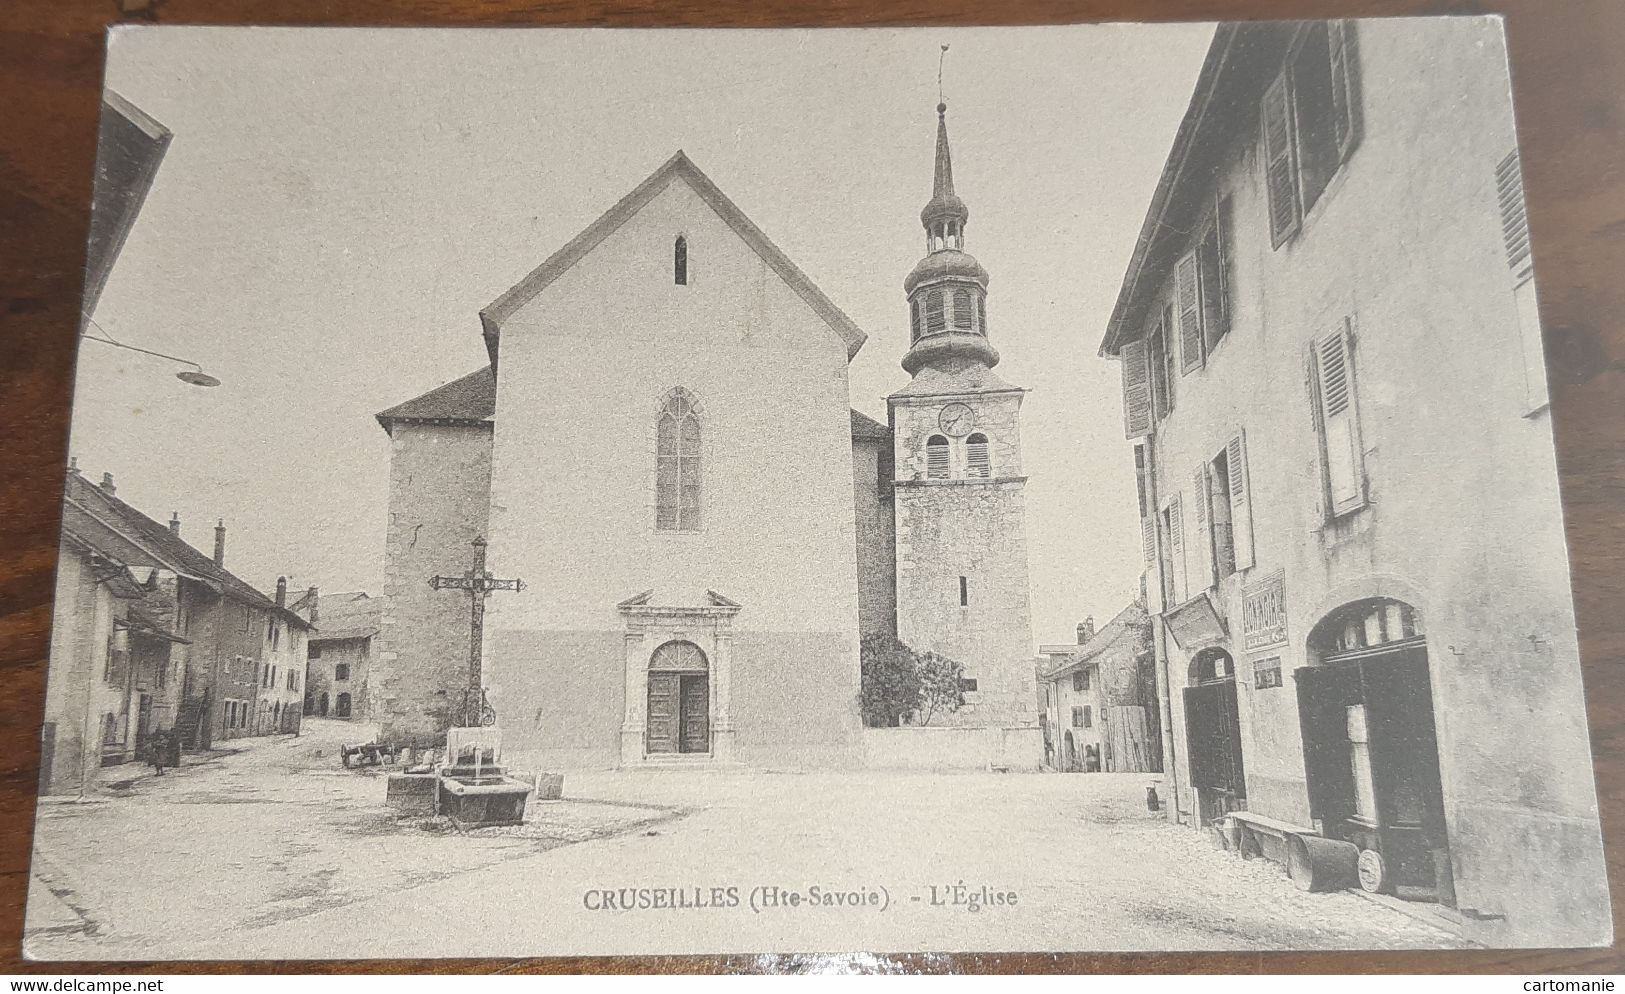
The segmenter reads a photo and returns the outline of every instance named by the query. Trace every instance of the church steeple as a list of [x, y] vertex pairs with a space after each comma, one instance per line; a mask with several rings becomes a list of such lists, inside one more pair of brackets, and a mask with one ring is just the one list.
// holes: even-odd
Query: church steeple
[[969, 215], [968, 207], [954, 191], [951, 150], [947, 131], [945, 103], [939, 101], [932, 196], [919, 215], [926, 234], [926, 255], [903, 282], [910, 306], [911, 346], [902, 361], [903, 368], [913, 376], [928, 366], [953, 371], [972, 364], [990, 368], [1000, 360], [997, 352], [987, 341], [986, 302], [988, 274], [975, 259], [964, 251], [964, 231]]

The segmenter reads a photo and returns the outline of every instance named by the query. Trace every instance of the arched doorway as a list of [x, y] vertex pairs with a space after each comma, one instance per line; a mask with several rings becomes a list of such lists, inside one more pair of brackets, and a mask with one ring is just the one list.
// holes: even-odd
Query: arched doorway
[[1234, 664], [1231, 655], [1221, 647], [1209, 647], [1198, 652], [1192, 659], [1189, 670], [1189, 684], [1184, 690], [1184, 704], [1191, 786], [1195, 789], [1200, 824], [1218, 820], [1230, 811], [1245, 808], [1246, 788]]
[[1324, 823], [1326, 835], [1359, 845], [1361, 885], [1366, 889], [1455, 905], [1426, 642], [1420, 613], [1410, 604], [1389, 598], [1370, 598], [1333, 610], [1313, 628], [1309, 640], [1310, 665], [1295, 671], [1312, 815]]
[[346, 692], [341, 692], [336, 696], [335, 711], [335, 717], [342, 718], [349, 718], [351, 715], [351, 695]]
[[708, 754], [711, 750], [709, 662], [704, 652], [695, 644], [685, 641], [671, 641], [658, 646], [649, 661], [646, 721], [646, 749], [648, 753]]

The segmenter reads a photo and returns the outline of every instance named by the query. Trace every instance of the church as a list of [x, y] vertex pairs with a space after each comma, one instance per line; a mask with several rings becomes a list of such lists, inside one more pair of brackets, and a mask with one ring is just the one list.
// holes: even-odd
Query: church
[[[848, 366], [867, 336], [681, 151], [479, 314], [490, 365], [376, 415], [392, 445], [384, 604], [368, 696], [383, 739], [428, 747], [466, 719], [467, 687], [482, 684], [511, 756], [576, 769], [705, 764], [837, 769], [877, 763], [859, 716], [861, 635], [894, 633], [918, 651], [936, 650], [964, 664], [964, 707], [934, 721], [984, 742], [989, 762], [1036, 768], [1041, 758], [1032, 663], [1019, 421], [1023, 390], [999, 379], [988, 331], [987, 272], [963, 249], [968, 209], [954, 191], [944, 105], [938, 107], [933, 193], [922, 213], [926, 254], [905, 280], [911, 342], [901, 364], [912, 380], [889, 398], [889, 426], [850, 409]], [[429, 580], [467, 575], [479, 553], [487, 575], [523, 581], [482, 597]]]

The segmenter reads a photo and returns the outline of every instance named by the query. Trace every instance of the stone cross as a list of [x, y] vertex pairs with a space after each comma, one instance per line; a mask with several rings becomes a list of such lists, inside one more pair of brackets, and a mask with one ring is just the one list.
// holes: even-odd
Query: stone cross
[[492, 590], [522, 591], [526, 585], [519, 579], [496, 579], [486, 568], [486, 541], [478, 536], [472, 543], [474, 554], [473, 565], [461, 576], [434, 576], [429, 579], [430, 586], [436, 590], [450, 589], [467, 591], [471, 604], [468, 683], [461, 709], [461, 718], [464, 728], [495, 724], [495, 714], [485, 702], [482, 681], [482, 656], [484, 601]]

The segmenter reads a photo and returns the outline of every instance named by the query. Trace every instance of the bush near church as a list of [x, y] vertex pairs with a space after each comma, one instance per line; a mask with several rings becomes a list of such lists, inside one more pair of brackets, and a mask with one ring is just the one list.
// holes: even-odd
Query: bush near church
[[887, 634], [871, 634], [862, 639], [860, 649], [862, 684], [861, 708], [865, 724], [870, 727], [895, 727], [902, 724], [906, 716], [915, 715], [919, 724], [928, 724], [937, 714], [955, 711], [963, 704], [961, 685], [963, 666], [958, 662], [934, 652], [918, 653], [897, 638]]

